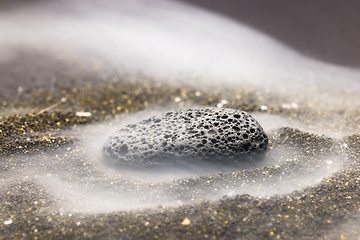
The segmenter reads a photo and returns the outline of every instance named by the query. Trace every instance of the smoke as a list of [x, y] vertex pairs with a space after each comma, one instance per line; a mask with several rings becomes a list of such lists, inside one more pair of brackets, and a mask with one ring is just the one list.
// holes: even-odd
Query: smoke
[[[178, 206], [185, 204], [197, 202], [201, 199], [212, 200], [221, 199], [224, 195], [233, 196], [240, 194], [248, 194], [259, 197], [269, 197], [283, 194], [319, 184], [323, 179], [330, 176], [343, 168], [344, 163], [340, 156], [324, 154], [313, 159], [297, 161], [297, 152], [302, 151], [301, 147], [292, 148], [282, 147], [274, 149], [261, 161], [246, 162], [241, 164], [228, 166], [216, 165], [204, 162], [154, 168], [133, 169], [125, 168], [113, 168], [104, 164], [101, 151], [107, 137], [117, 130], [129, 124], [154, 115], [160, 115], [162, 111], [148, 110], [129, 115], [119, 120], [114, 120], [99, 124], [94, 124], [75, 128], [59, 133], [63, 136], [75, 136], [79, 139], [80, 143], [52, 153], [45, 153], [1, 159], [2, 166], [19, 166], [15, 168], [9, 168], [3, 173], [4, 185], [23, 179], [39, 184], [56, 200], [59, 206], [52, 206], [62, 213], [80, 212], [93, 213], [99, 213], [125, 210], [151, 208], [161, 205], [166, 206]], [[264, 128], [270, 131], [286, 125], [286, 122], [282, 122], [269, 118]]]
[[[212, 81], [225, 81], [233, 84], [239, 82], [274, 89], [284, 94], [290, 89], [310, 90], [309, 85], [315, 86], [319, 95], [328, 98], [326, 89], [338, 87], [347, 91], [359, 90], [358, 84], [354, 84], [353, 79], [359, 80], [359, 71], [330, 65], [307, 58], [258, 31], [239, 23], [193, 7], [172, 1], [113, 1], [73, 1], [64, 0], [60, 1], [41, 1], [26, 5], [22, 5], [0, 13], [0, 29], [3, 34], [0, 38], [1, 54], [0, 61], [7, 62], [17, 58], [19, 53], [34, 54], [39, 58], [51, 58], [55, 61], [60, 60], [76, 68], [72, 73], [82, 75], [84, 71], [92, 71], [95, 67], [105, 73], [123, 67], [137, 71], [141, 71], [158, 78], [177, 78], [195, 76]], [[31, 73], [33, 77], [46, 75], [47, 65], [52, 62], [45, 63], [38, 59], [34, 64], [39, 61], [43, 65]], [[296, 90], [291, 94], [299, 95]]]
[[[308, 58], [254, 29], [212, 13], [173, 1], [129, 1], [64, 0], [60, 1], [42, 1], [16, 6], [0, 13], [0, 65], [7, 66], [0, 73], [0, 79], [15, 79], [15, 87], [32, 87], [28, 80], [31, 75], [45, 85], [58, 69], [57, 61], [62, 61], [67, 67], [67, 74], [77, 76], [98, 70], [104, 77], [112, 71], [124, 68], [145, 73], [159, 79], [173, 79], [195, 85], [200, 83], [196, 79], [235, 87], [239, 84], [265, 89], [285, 98], [317, 103], [318, 110], [333, 108], [345, 109], [349, 106], [356, 110], [360, 104], [353, 101], [360, 89], [358, 69], [335, 66]], [[157, 111], [145, 111], [124, 117], [121, 122], [117, 120], [75, 128], [62, 134], [76, 137], [81, 140], [77, 148], [58, 153], [34, 156], [17, 170], [10, 170], [4, 174], [7, 184], [23, 176], [30, 176], [36, 182], [42, 185], [60, 201], [62, 211], [103, 212], [151, 207], [158, 204], [169, 205], [191, 202], [191, 197], [203, 197], [213, 200], [221, 198], [223, 194], [232, 195], [245, 193], [261, 197], [287, 193], [317, 184], [322, 179], [341, 169], [342, 163], [336, 159], [331, 159], [324, 155], [316, 171], [294, 174], [291, 169], [285, 172], [246, 181], [219, 180], [214, 186], [201, 190], [202, 183], [195, 183], [180, 199], [175, 193], [181, 189], [174, 187], [173, 193], [167, 189], [173, 180], [198, 178], [206, 178], [214, 173], [287, 164], [292, 151], [284, 149], [277, 157], [253, 166], [249, 165], [229, 168], [221, 166], [193, 165], [174, 168], [138, 171], [130, 169], [112, 169], [102, 164], [101, 148], [109, 135], [126, 125], [172, 109]], [[307, 130], [307, 123], [292, 122], [278, 115], [258, 114], [257, 118], [267, 132], [286, 126], [298, 127]], [[319, 128], [317, 133], [331, 135], [336, 133]], [[217, 186], [230, 186], [222, 191]], [[131, 183], [132, 189], [124, 188]], [[5, 160], [0, 164], [10, 163]]]

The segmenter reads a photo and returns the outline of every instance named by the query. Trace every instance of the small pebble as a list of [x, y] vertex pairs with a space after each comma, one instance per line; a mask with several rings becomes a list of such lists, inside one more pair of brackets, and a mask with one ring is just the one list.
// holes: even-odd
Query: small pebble
[[187, 226], [191, 224], [191, 221], [186, 217], [182, 222], [182, 224], [183, 226]]

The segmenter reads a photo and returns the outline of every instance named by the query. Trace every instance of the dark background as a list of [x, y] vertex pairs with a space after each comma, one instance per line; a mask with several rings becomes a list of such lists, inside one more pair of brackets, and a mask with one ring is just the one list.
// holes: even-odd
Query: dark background
[[343, 65], [353, 67], [360, 67], [360, 0], [348, 0], [344, 1], [338, 0], [180, 0], [178, 1], [189, 3], [221, 14], [246, 24], [270, 35], [305, 55], [324, 61], [339, 65]]

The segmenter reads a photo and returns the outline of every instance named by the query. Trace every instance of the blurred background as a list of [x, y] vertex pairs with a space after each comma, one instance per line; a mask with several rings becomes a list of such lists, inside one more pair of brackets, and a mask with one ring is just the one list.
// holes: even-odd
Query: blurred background
[[301, 1], [291, 0], [274, 0], [270, 1], [262, 0], [226, 0], [222, 1], [210, 0], [181, 0], [184, 2], [210, 10], [246, 24], [268, 34], [305, 55], [324, 61], [340, 65], [355, 67], [360, 67], [360, 1], [354, 0], [350, 0], [345, 2], [334, 0], [325, 1], [317, 0], [305, 0]]
[[288, 86], [299, 87], [316, 82], [320, 85], [336, 84], [354, 91], [354, 86], [358, 90], [360, 58], [360, 2], [355, 0], [343, 2], [332, 0], [327, 1], [263, 0], [220, 1], [194, 0], [160, 1], [150, 0], [129, 1], [99, 0], [79, 1], [57, 0], [22, 0], [8, 1], [0, 0], [0, 99], [10, 100], [26, 93], [28, 89], [44, 88], [48, 89], [56, 85], [82, 84], [90, 79], [105, 80], [122, 78], [124, 71], [147, 74], [157, 79], [166, 78], [201, 79], [240, 82], [257, 83], [262, 86], [278, 84], [277, 89], [283, 88], [283, 92], [288, 92]]

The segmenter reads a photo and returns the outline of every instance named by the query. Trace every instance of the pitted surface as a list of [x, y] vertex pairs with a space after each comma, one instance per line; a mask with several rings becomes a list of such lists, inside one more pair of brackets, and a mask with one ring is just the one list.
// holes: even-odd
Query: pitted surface
[[173, 163], [177, 161], [182, 161], [203, 160], [209, 162], [224, 162], [231, 163], [251, 159], [255, 156], [260, 159], [265, 153], [267, 148], [268, 140], [267, 136], [261, 126], [252, 116], [245, 112], [233, 109], [205, 108], [199, 109], [191, 109], [165, 113], [162, 117], [153, 117], [142, 121], [136, 124], [132, 124], [118, 131], [108, 138], [103, 148], [103, 154], [106, 160], [112, 163], [119, 164], [142, 165], [152, 165], [169, 163]]

